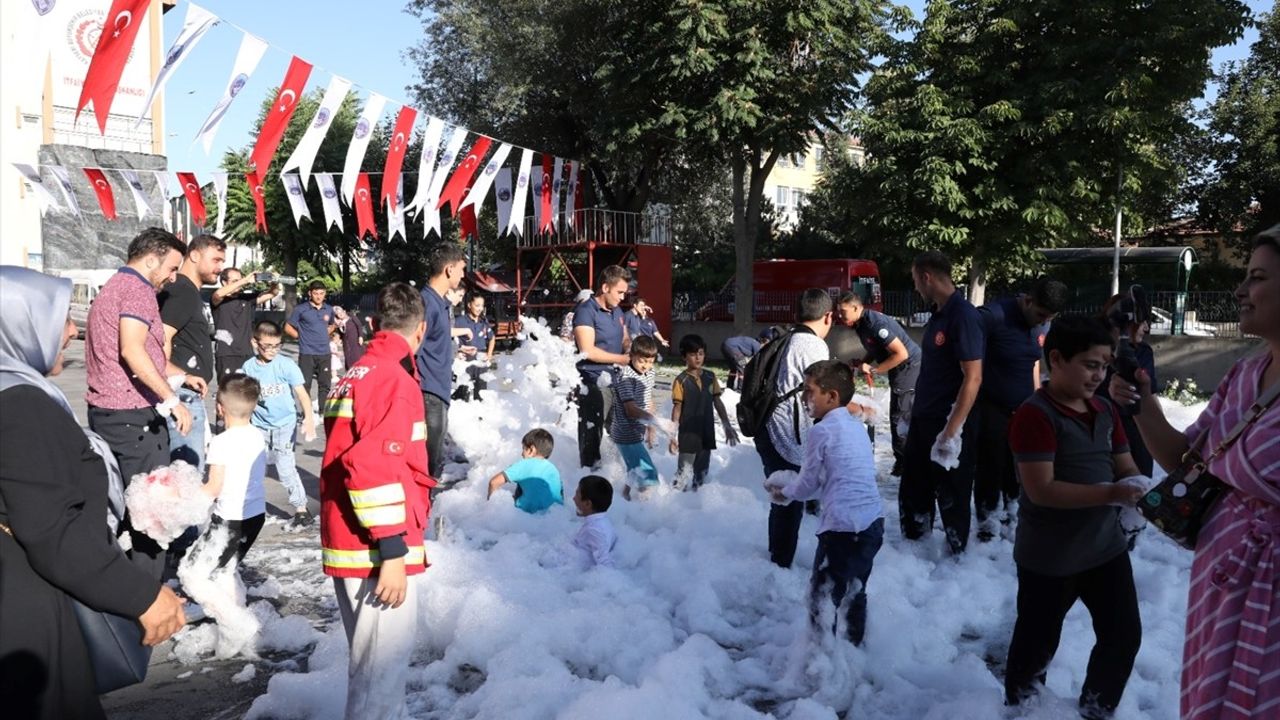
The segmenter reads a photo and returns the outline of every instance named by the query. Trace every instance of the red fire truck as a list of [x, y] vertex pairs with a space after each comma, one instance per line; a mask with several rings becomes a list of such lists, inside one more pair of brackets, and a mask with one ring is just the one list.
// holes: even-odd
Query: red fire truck
[[[847, 291], [858, 292], [866, 306], [878, 311], [884, 310], [879, 271], [875, 261], [860, 259], [833, 259], [801, 260], [773, 259], [755, 261], [754, 266], [754, 320], [758, 322], [781, 323], [794, 321], [796, 300], [804, 290], [815, 287], [827, 290], [835, 298]], [[708, 303], [697, 310], [695, 317], [699, 320], [732, 321], [736, 303], [733, 297], [733, 282], [732, 278], [719, 296], [726, 299]]]

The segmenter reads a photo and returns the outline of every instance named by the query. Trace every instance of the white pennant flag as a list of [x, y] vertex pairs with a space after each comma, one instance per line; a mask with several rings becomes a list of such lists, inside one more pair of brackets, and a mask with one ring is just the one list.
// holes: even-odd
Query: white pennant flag
[[522, 236], [526, 200], [528, 196], [527, 190], [530, 186], [530, 173], [533, 155], [532, 150], [524, 149], [521, 156], [516, 183], [513, 193], [513, 201], [509, 220], [508, 231], [518, 236]]
[[466, 128], [456, 127], [453, 132], [443, 152], [440, 156], [424, 201], [422, 205], [422, 210], [424, 214], [424, 237], [434, 231], [438, 236], [440, 232], [440, 212], [437, 206], [444, 184], [468, 134]]
[[301, 185], [305, 189], [309, 183], [311, 170], [315, 157], [322, 142], [351, 87], [351, 82], [337, 76], [333, 76], [317, 111], [304, 134], [292, 153], [281, 169], [282, 174], [293, 169], [299, 169]]
[[137, 216], [140, 221], [145, 217], [148, 212], [152, 211], [151, 205], [146, 196], [145, 191], [137, 171], [129, 169], [122, 169], [118, 171], [125, 181], [125, 183], [129, 188], [136, 208]]
[[159, 71], [144, 104], [141, 109], [135, 122], [135, 129], [139, 126], [157, 93], [163, 88], [170, 76], [184, 60], [189, 52], [202, 38], [207, 31], [218, 23], [219, 19], [210, 12], [199, 6], [189, 3], [183, 27], [166, 54], [164, 64]]
[[243, 38], [224, 93], [203, 124], [197, 134], [196, 141], [202, 141], [206, 154], [210, 153], [213, 140], [218, 128], [230, 105], [243, 88], [259, 63], [268, 46], [265, 42], [246, 33]]
[[553, 228], [558, 231], [560, 223], [561, 193], [563, 183], [562, 179], [564, 160], [556, 156], [554, 161], [552, 181], [552, 200], [551, 204], [553, 220]]
[[406, 210], [417, 213], [424, 207], [439, 151], [440, 141], [443, 133], [444, 123], [443, 119], [435, 117], [429, 117], [424, 133], [415, 195]]
[[282, 173], [281, 178], [287, 193], [291, 209], [295, 218], [295, 224], [300, 228], [302, 218], [311, 219], [309, 213], [304, 193], [304, 189], [297, 173]]
[[407, 240], [407, 234], [405, 228], [405, 208], [403, 200], [403, 175], [398, 179], [394, 209], [388, 208], [387, 216], [388, 220], [388, 234], [392, 240], [397, 234], [403, 239]]
[[224, 236], [227, 199], [227, 189], [228, 175], [224, 172], [215, 172], [212, 176], [218, 203], [218, 211], [215, 234], [219, 237]]
[[169, 202], [167, 173], [164, 171], [151, 171], [156, 180], [159, 197], [159, 206], [164, 228], [172, 233], [173, 229], [171, 206]]
[[573, 228], [575, 223], [576, 199], [578, 183], [579, 162], [575, 160], [570, 162], [570, 170], [566, 201], [566, 220], [568, 228]]
[[70, 181], [69, 174], [66, 168], [61, 166], [48, 166], [48, 168], [54, 176], [58, 183], [65, 201], [65, 205], [73, 215], [80, 216], [80, 210]]
[[497, 173], [495, 181], [495, 192], [498, 217], [497, 226], [499, 235], [509, 231], [512, 200], [512, 176], [510, 168], [502, 168]]
[[44, 184], [38, 171], [32, 166], [25, 164], [14, 163], [14, 167], [21, 173], [36, 195], [42, 216], [51, 208], [57, 209], [61, 207], [55, 197]]
[[352, 205], [355, 187], [361, 167], [373, 130], [381, 116], [387, 99], [376, 93], [371, 93], [355, 126], [344, 164], [341, 187], [343, 196], [349, 205]]
[[336, 225], [340, 233], [344, 231], [344, 226], [338, 191], [331, 173], [316, 173], [315, 177], [322, 196], [322, 202], [325, 218], [325, 231]]
[[480, 177], [474, 181], [471, 190], [461, 204], [460, 209], [469, 206], [474, 206], [474, 212], [477, 218], [480, 216], [483, 204], [494, 181], [496, 174], [513, 148], [509, 143], [502, 143], [486, 165]]

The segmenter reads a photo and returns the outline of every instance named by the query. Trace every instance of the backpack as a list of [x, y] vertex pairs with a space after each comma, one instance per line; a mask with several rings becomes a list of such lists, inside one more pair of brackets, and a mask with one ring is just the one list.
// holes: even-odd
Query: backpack
[[793, 330], [785, 330], [767, 344], [750, 359], [744, 371], [741, 394], [736, 411], [739, 428], [743, 436], [754, 437], [763, 432], [775, 409], [803, 389], [802, 384], [779, 397], [775, 389], [784, 354], [792, 335]]

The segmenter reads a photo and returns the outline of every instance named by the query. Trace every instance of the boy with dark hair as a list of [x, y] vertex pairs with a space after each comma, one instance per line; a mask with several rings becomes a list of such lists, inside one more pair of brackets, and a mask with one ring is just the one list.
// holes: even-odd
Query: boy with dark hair
[[1013, 706], [1036, 693], [1057, 648], [1064, 618], [1077, 599], [1083, 601], [1090, 613], [1097, 640], [1090, 659], [1079, 702], [1085, 718], [1110, 718], [1120, 700], [1140, 645], [1141, 623], [1126, 538], [1119, 523], [1119, 506], [1132, 506], [1144, 492], [1142, 483], [1123, 480], [1140, 474], [1129, 453], [1127, 438], [1113, 405], [1094, 394], [1112, 357], [1112, 338], [1107, 327], [1096, 319], [1070, 316], [1057, 319], [1047, 334], [1044, 350], [1050, 369], [1050, 380], [1019, 407], [1010, 424], [1010, 442], [1022, 488], [1013, 553], [1018, 569], [1017, 617], [1009, 650], [1005, 681], [1006, 703]]
[[287, 491], [290, 505], [294, 511], [291, 526], [297, 528], [309, 526], [314, 518], [308, 510], [306, 492], [296, 467], [295, 448], [297, 440], [297, 407], [302, 407], [303, 419], [302, 434], [304, 442], [315, 439], [316, 421], [304, 374], [294, 361], [281, 353], [282, 335], [279, 326], [270, 321], [262, 320], [255, 325], [253, 342], [257, 354], [241, 366], [240, 371], [260, 383], [261, 393], [251, 421], [261, 434], [268, 450], [268, 462], [275, 465], [278, 478]]
[[613, 567], [612, 552], [616, 545], [617, 536], [612, 524], [605, 513], [611, 505], [613, 496], [612, 484], [606, 479], [595, 475], [587, 475], [580, 480], [573, 499], [578, 515], [585, 519], [572, 540], [572, 545], [581, 552], [586, 567], [600, 566]]
[[419, 385], [414, 376], [413, 355], [425, 332], [424, 309], [419, 291], [404, 283], [393, 283], [379, 291], [377, 303], [381, 326], [360, 360], [341, 379], [325, 403], [327, 443], [320, 476], [322, 555], [325, 573], [333, 577], [338, 606], [350, 647], [346, 714], [347, 719], [405, 717], [405, 684], [417, 631], [416, 591], [407, 576], [423, 573], [427, 565], [423, 539], [430, 511], [429, 489], [436, 484], [429, 474], [425, 441], [426, 421]]
[[865, 589], [876, 555], [883, 541], [883, 502], [878, 492], [873, 452], [865, 428], [848, 410], [855, 388], [851, 369], [840, 360], [825, 360], [811, 364], [804, 372], [806, 404], [815, 423], [804, 443], [804, 460], [797, 477], [784, 487], [766, 485], [776, 503], [784, 503], [820, 499], [821, 511], [811, 585], [810, 618], [816, 632], [820, 629], [821, 597], [828, 592], [837, 610], [853, 583], [855, 594], [847, 608], [847, 637], [855, 646], [863, 643], [867, 614]]
[[[974, 504], [978, 524], [977, 539], [984, 542], [994, 539], [999, 520], [1007, 524], [1012, 518], [1007, 514], [1019, 491], [1008, 441], [1009, 422], [1016, 408], [1040, 386], [1040, 362], [1043, 344], [1052, 320], [1066, 305], [1069, 293], [1064, 283], [1041, 276], [1028, 292], [990, 302], [978, 309], [985, 331], [985, 348], [983, 378], [975, 410], [979, 425], [978, 448], [974, 481]], [[999, 519], [1002, 501], [1005, 510]]]
[[208, 480], [202, 489], [215, 499], [211, 522], [200, 543], [209, 544], [211, 533], [224, 525], [228, 531], [228, 541], [218, 558], [217, 569], [226, 566], [233, 556], [241, 563], [256, 539], [265, 521], [265, 493], [263, 484], [267, 462], [267, 449], [262, 435], [250, 423], [259, 399], [261, 387], [257, 380], [244, 374], [231, 374], [220, 383], [217, 394], [217, 411], [223, 417], [226, 430], [210, 439], [208, 456]]
[[622, 369], [613, 387], [618, 407], [613, 411], [609, 434], [618, 449], [627, 468], [627, 478], [623, 493], [624, 499], [631, 500], [633, 484], [643, 494], [659, 482], [658, 474], [646, 446], [652, 444], [656, 406], [653, 395], [655, 378], [654, 367], [658, 353], [657, 342], [650, 336], [639, 336], [632, 341], [630, 351], [630, 364]]
[[[683, 337], [678, 345], [687, 367], [672, 382], [672, 421], [678, 428], [677, 438], [670, 440], [670, 451], [678, 456], [677, 483], [683, 478], [690, 478], [684, 487], [696, 491], [705, 481], [709, 466], [710, 452], [717, 446], [713, 410], [719, 415], [729, 446], [737, 445], [739, 439], [721, 399], [722, 391], [715, 374], [705, 368], [706, 344], [700, 335], [691, 334]], [[686, 475], [691, 470], [692, 476]]]
[[559, 471], [548, 459], [554, 447], [554, 439], [546, 429], [537, 428], [526, 433], [522, 439], [522, 459], [491, 478], [488, 487], [487, 498], [491, 498], [494, 492], [509, 481], [517, 486], [514, 496], [516, 508], [529, 513], [536, 513], [544, 511], [554, 504], [563, 504], [563, 490]]

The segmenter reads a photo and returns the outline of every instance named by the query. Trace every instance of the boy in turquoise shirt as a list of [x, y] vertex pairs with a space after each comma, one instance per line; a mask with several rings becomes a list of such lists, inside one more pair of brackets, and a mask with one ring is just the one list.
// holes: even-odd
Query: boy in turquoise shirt
[[496, 475], [489, 482], [487, 497], [491, 497], [498, 488], [509, 482], [517, 486], [514, 495], [516, 508], [529, 513], [543, 512], [554, 504], [563, 504], [563, 488], [558, 470], [548, 459], [554, 447], [554, 440], [548, 431], [540, 428], [529, 431], [522, 439], [522, 459]]

